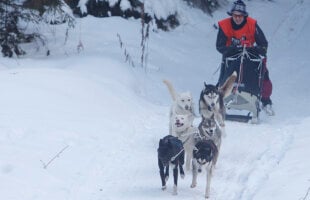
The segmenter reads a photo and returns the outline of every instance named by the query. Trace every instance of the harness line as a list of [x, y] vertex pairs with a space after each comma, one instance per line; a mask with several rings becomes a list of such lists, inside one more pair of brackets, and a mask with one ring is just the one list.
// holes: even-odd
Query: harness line
[[242, 81], [243, 77], [243, 66], [244, 56], [245, 56], [247, 52], [246, 51], [246, 45], [244, 45], [243, 48], [241, 59], [240, 63], [239, 72], [238, 82], [236, 87], [235, 91], [238, 91], [238, 88]]
[[172, 163], [177, 157], [179, 155], [184, 151], [184, 148], [180, 150], [176, 155], [171, 158]]

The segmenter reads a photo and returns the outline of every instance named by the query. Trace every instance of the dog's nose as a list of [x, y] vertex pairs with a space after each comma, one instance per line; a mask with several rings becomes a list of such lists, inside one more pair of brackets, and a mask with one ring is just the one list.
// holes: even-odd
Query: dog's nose
[[211, 106], [214, 107], [215, 105], [215, 103], [211, 103]]
[[185, 109], [188, 110], [189, 108], [188, 104], [187, 106], [186, 104]]

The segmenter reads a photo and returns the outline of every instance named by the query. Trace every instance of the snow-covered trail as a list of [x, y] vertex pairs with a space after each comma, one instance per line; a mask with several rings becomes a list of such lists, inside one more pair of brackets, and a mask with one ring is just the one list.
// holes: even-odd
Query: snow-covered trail
[[[275, 117], [271, 118], [262, 114], [262, 123], [258, 125], [241, 124], [228, 122], [226, 127], [228, 135], [224, 140], [219, 161], [212, 184], [211, 191], [212, 195], [211, 199], [226, 199], [241, 200], [261, 199], [266, 196], [258, 195], [268, 187], [270, 178], [282, 166], [287, 164], [286, 155], [296, 144], [295, 138], [296, 130], [296, 126], [305, 124], [302, 122], [304, 116], [309, 116], [309, 108], [304, 106], [306, 105], [306, 98], [302, 99], [294, 106], [288, 105], [307, 90], [298, 89], [293, 91], [296, 86], [296, 82], [306, 82], [307, 75], [306, 66], [309, 62], [305, 61], [304, 52], [309, 52], [307, 35], [309, 28], [309, 2], [302, 1], [298, 1], [289, 8], [285, 7], [284, 11], [286, 12], [281, 18], [277, 20], [277, 24], [272, 23], [273, 28], [268, 31], [272, 33], [270, 41], [269, 58], [269, 64], [275, 88], [273, 97], [277, 114]], [[199, 176], [198, 187], [194, 189], [189, 188], [192, 173], [188, 172], [185, 180], [180, 180], [180, 190], [179, 195], [184, 199], [199, 199], [203, 197], [205, 182], [205, 174]], [[296, 65], [296, 69], [288, 81], [285, 77], [289, 74], [291, 75], [291, 65]], [[284, 198], [274, 195], [269, 198], [276, 199], [282, 199]], [[163, 199], [166, 195], [158, 195], [158, 199]], [[300, 130], [300, 134], [305, 134], [307, 130]], [[291, 89], [292, 95], [287, 94]], [[264, 25], [264, 18], [260, 20]], [[167, 193], [171, 193], [171, 186]], [[154, 174], [155, 181], [158, 175]], [[167, 196], [167, 199], [175, 198]], [[296, 53], [292, 53], [302, 51], [300, 54]], [[302, 88], [308, 87], [305, 84]], [[239, 145], [241, 140], [243, 145]], [[153, 191], [155, 196], [157, 191]]]
[[[203, 199], [205, 184], [205, 173], [200, 174], [198, 178], [198, 185], [194, 190], [189, 187], [191, 180], [191, 172], [186, 172], [185, 180], [179, 179], [179, 196], [172, 196], [172, 177], [170, 177], [167, 191], [163, 192], [160, 189], [160, 182], [157, 165], [156, 150], [159, 138], [165, 136], [169, 107], [164, 107], [150, 118], [143, 120], [133, 120], [132, 123], [135, 129], [130, 143], [121, 137], [114, 138], [116, 144], [123, 144], [115, 153], [118, 158], [116, 162], [108, 163], [97, 153], [86, 161], [85, 168], [81, 168], [80, 178], [73, 187], [73, 191], [69, 198], [82, 199], [88, 197], [90, 192], [93, 199], [145, 199], [147, 193], [147, 199]], [[273, 174], [282, 162], [289, 149], [294, 141], [294, 126], [290, 123], [286, 124], [290, 117], [282, 114], [283, 103], [279, 99], [284, 98], [281, 88], [276, 88], [275, 95], [276, 108], [281, 108], [273, 119], [262, 114], [262, 124], [256, 125], [228, 122], [226, 127], [227, 135], [223, 142], [219, 162], [211, 185], [211, 199], [224, 200], [248, 200], [255, 199], [257, 194], [268, 184], [269, 176]], [[187, 41], [183, 44], [177, 37], [166, 35], [167, 39], [156, 36], [158, 40], [170, 40], [174, 37], [178, 42], [176, 47], [179, 51], [172, 52], [168, 63], [188, 65], [191, 61], [184, 57], [180, 60], [174, 59], [190, 52], [186, 49], [182, 49], [182, 44], [186, 46], [194, 46], [190, 49], [195, 49], [194, 40]], [[278, 30], [273, 37], [280, 37], [288, 22], [283, 24], [283, 20], [279, 20]], [[276, 63], [286, 69], [287, 64], [285, 58], [270, 62], [271, 67]], [[273, 53], [284, 46], [272, 47], [270, 51], [270, 60], [275, 59]], [[160, 66], [160, 70], [164, 70], [168, 74], [174, 73], [169, 71], [173, 67]], [[199, 54], [203, 54], [203, 48], [198, 48], [193, 52], [199, 59]], [[274, 82], [283, 81], [281, 76], [273, 73]], [[102, 152], [103, 148], [99, 145], [92, 150], [96, 152]], [[298, 42], [298, 38], [292, 32], [291, 41]], [[215, 57], [208, 61], [213, 65], [218, 62]], [[175, 78], [176, 84], [184, 83], [181, 79]], [[298, 28], [292, 31], [299, 34], [302, 28]], [[159, 51], [160, 47], [153, 44], [153, 48]], [[207, 77], [214, 80], [213, 75], [208, 74]], [[182, 39], [182, 33], [175, 32]], [[155, 87], [146, 84], [146, 88]], [[152, 94], [146, 93], [149, 99]], [[155, 89], [161, 83], [156, 83]], [[279, 67], [271, 70], [278, 71]], [[198, 33], [196, 38], [202, 37]], [[197, 64], [202, 61], [196, 59]], [[92, 163], [106, 163], [96, 165]], [[100, 186], [103, 180], [104, 187]], [[212, 43], [205, 45], [211, 47]], [[114, 160], [113, 155], [109, 160]], [[304, 21], [298, 23], [308, 23]]]

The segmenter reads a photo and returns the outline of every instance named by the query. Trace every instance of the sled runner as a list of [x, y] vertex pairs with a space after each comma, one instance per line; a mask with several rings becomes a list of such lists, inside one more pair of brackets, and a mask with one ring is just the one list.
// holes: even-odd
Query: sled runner
[[219, 82], [220, 87], [225, 81], [232, 73], [234, 71], [236, 71], [238, 75], [236, 80], [234, 84], [234, 88], [232, 92], [229, 96], [224, 99], [224, 103], [226, 107], [226, 120], [239, 121], [243, 122], [247, 122], [251, 120], [252, 123], [258, 123], [260, 108], [261, 91], [262, 87], [264, 72], [263, 65], [265, 57], [262, 56], [256, 53], [253, 48], [248, 48], [244, 47], [241, 52], [235, 54], [231, 56], [226, 57], [224, 61]]

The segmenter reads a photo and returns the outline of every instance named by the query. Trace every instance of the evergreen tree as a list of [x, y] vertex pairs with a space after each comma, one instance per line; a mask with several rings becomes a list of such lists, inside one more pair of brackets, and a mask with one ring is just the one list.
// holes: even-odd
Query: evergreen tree
[[[167, 31], [176, 27], [180, 25], [177, 12], [173, 13], [165, 18], [159, 17], [158, 18], [155, 14], [151, 14], [146, 12], [142, 14], [142, 8], [144, 0], [112, 0], [114, 1], [108, 0], [65, 0], [70, 2], [69, 4], [75, 14], [81, 17], [84, 17], [88, 15], [92, 15], [96, 17], [102, 17], [119, 16], [127, 19], [133, 17], [136, 19], [143, 17], [144, 22], [148, 24], [149, 22], [154, 21], [158, 28]], [[122, 2], [127, 2], [126, 6], [122, 5]]]
[[71, 8], [67, 5], [66, 1], [62, 0], [26, 0], [23, 4], [24, 6], [28, 8], [37, 10], [39, 12], [40, 16], [42, 16], [44, 21], [49, 24], [57, 24], [68, 23], [69, 28], [70, 27], [74, 27], [75, 21]]
[[194, 7], [196, 7], [211, 15], [212, 15], [212, 12], [216, 10], [219, 6], [221, 4], [225, 1], [227, 0], [184, 0], [190, 5]]
[[26, 53], [19, 45], [23, 43], [31, 42], [36, 39], [40, 39], [42, 42], [42, 36], [37, 33], [26, 33], [26, 26], [21, 26], [21, 24], [26, 23], [39, 23], [40, 19], [41, 19], [39, 15], [34, 12], [30, 10], [24, 9], [21, 2], [16, 0], [0, 0], [0, 41], [1, 51], [3, 56], [10, 57], [14, 55], [18, 56], [22, 55]]
[[64, 1], [65, 0], [46, 0], [45, 2], [45, 6], [43, 6], [47, 9], [45, 10], [42, 16], [44, 21], [45, 22], [52, 25], [67, 23], [67, 25], [65, 37], [65, 44], [69, 36], [69, 29], [74, 28], [76, 23], [75, 18], [71, 9]]

